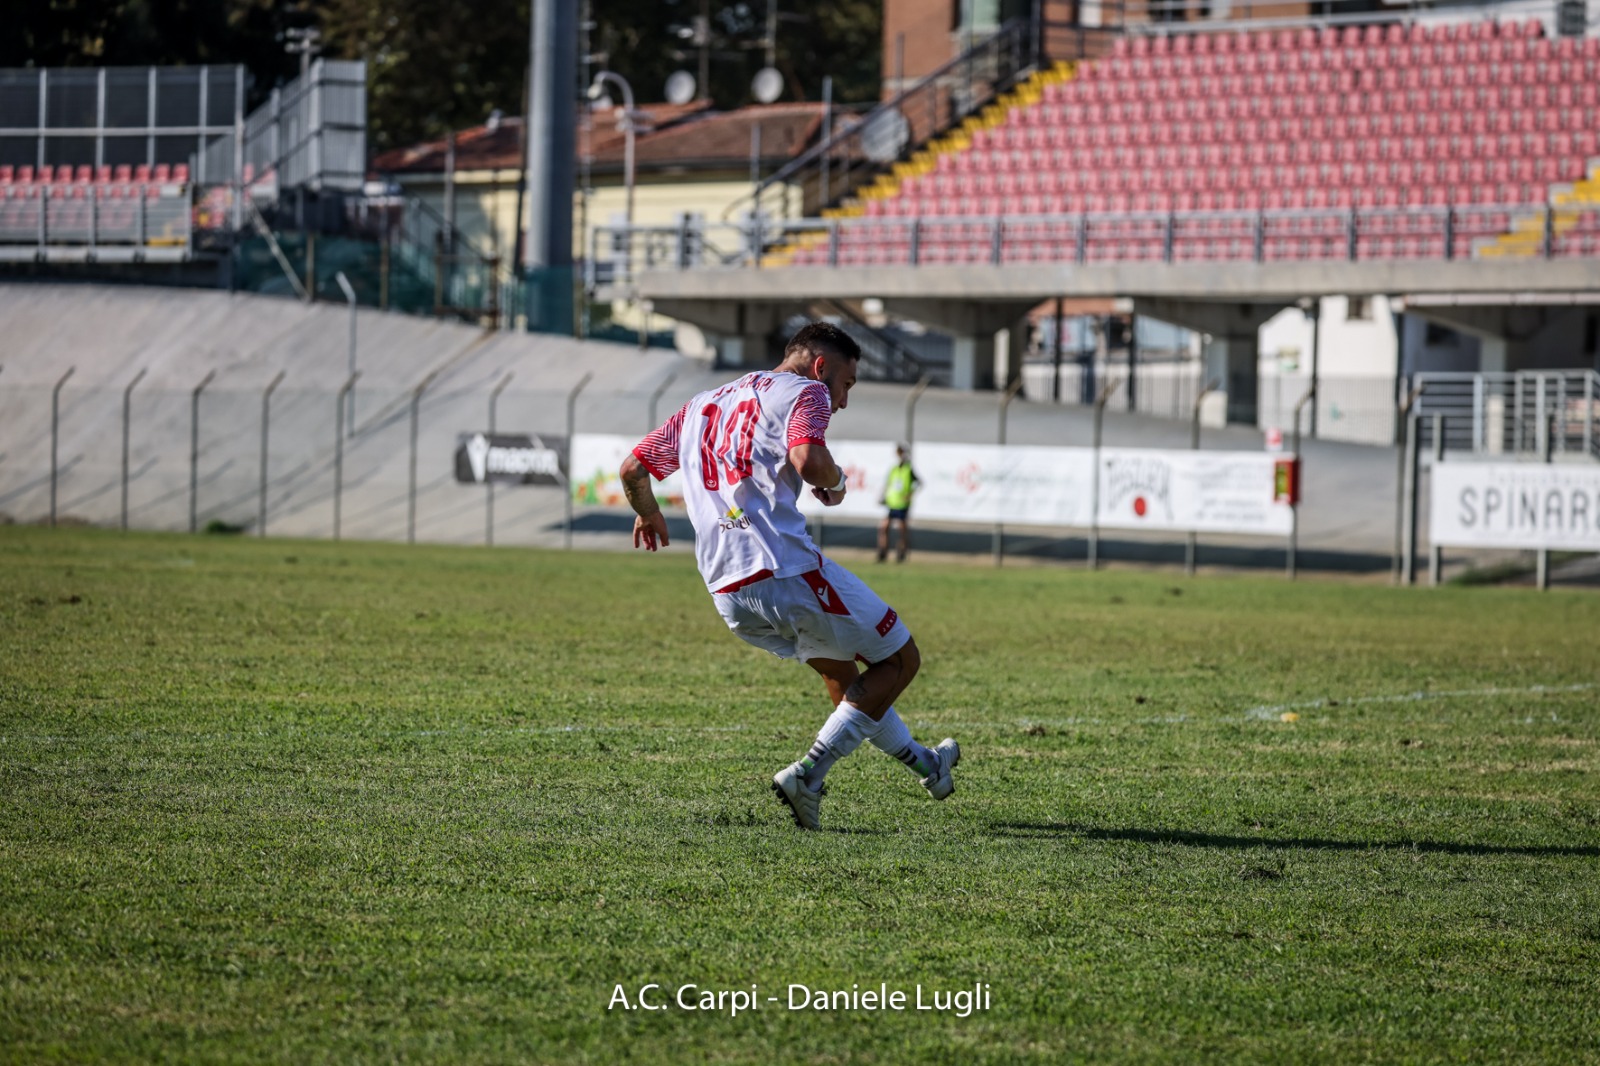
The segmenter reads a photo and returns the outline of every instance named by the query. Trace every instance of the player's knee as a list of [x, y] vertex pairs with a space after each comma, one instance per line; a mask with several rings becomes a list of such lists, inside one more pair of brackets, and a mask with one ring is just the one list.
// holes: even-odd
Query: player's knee
[[920, 667], [920, 653], [913, 639], [908, 639], [906, 643], [896, 654], [895, 658], [899, 661], [899, 665], [903, 678], [907, 683], [914, 678]]

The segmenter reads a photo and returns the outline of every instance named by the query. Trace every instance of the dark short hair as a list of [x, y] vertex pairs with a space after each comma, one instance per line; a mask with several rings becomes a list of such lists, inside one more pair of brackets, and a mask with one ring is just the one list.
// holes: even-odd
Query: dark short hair
[[842, 329], [830, 323], [819, 321], [804, 326], [793, 335], [785, 347], [785, 359], [798, 355], [811, 357], [822, 356], [837, 356], [853, 361], [860, 360], [861, 352], [856, 341]]

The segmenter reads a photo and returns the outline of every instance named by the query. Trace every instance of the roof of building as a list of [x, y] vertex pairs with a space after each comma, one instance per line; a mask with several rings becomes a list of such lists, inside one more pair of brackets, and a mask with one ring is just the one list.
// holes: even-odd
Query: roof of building
[[[787, 103], [748, 106], [734, 111], [713, 111], [706, 100], [684, 104], [647, 104], [637, 107], [641, 125], [635, 136], [635, 166], [640, 170], [736, 169], [749, 165], [755, 126], [760, 126], [760, 155], [765, 168], [790, 160], [816, 143], [822, 129], [823, 105], [819, 103]], [[455, 136], [456, 172], [519, 169], [524, 165], [521, 143], [523, 119], [513, 117], [458, 132]], [[577, 135], [578, 158], [590, 157], [596, 172], [621, 171], [626, 137], [617, 127], [614, 109], [595, 109], [587, 131], [580, 117]], [[444, 173], [449, 139], [441, 138], [382, 153], [373, 160], [372, 170], [387, 174]]]

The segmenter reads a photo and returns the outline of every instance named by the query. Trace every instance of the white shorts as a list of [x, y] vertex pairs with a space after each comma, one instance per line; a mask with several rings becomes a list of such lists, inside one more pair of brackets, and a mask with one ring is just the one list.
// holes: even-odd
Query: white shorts
[[848, 661], [859, 659], [871, 665], [889, 658], [910, 640], [911, 634], [896, 612], [853, 573], [825, 559], [821, 569], [797, 576], [765, 579], [737, 591], [712, 594], [718, 611], [731, 630], [744, 641], [781, 657], [803, 661], [820, 658]]

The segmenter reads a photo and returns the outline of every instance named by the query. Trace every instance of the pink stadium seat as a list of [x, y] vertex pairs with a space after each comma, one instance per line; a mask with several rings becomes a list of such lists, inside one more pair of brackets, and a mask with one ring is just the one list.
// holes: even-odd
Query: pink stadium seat
[[14, 167], [11, 165], [0, 165], [0, 184], [9, 185], [13, 183], [14, 179]]

